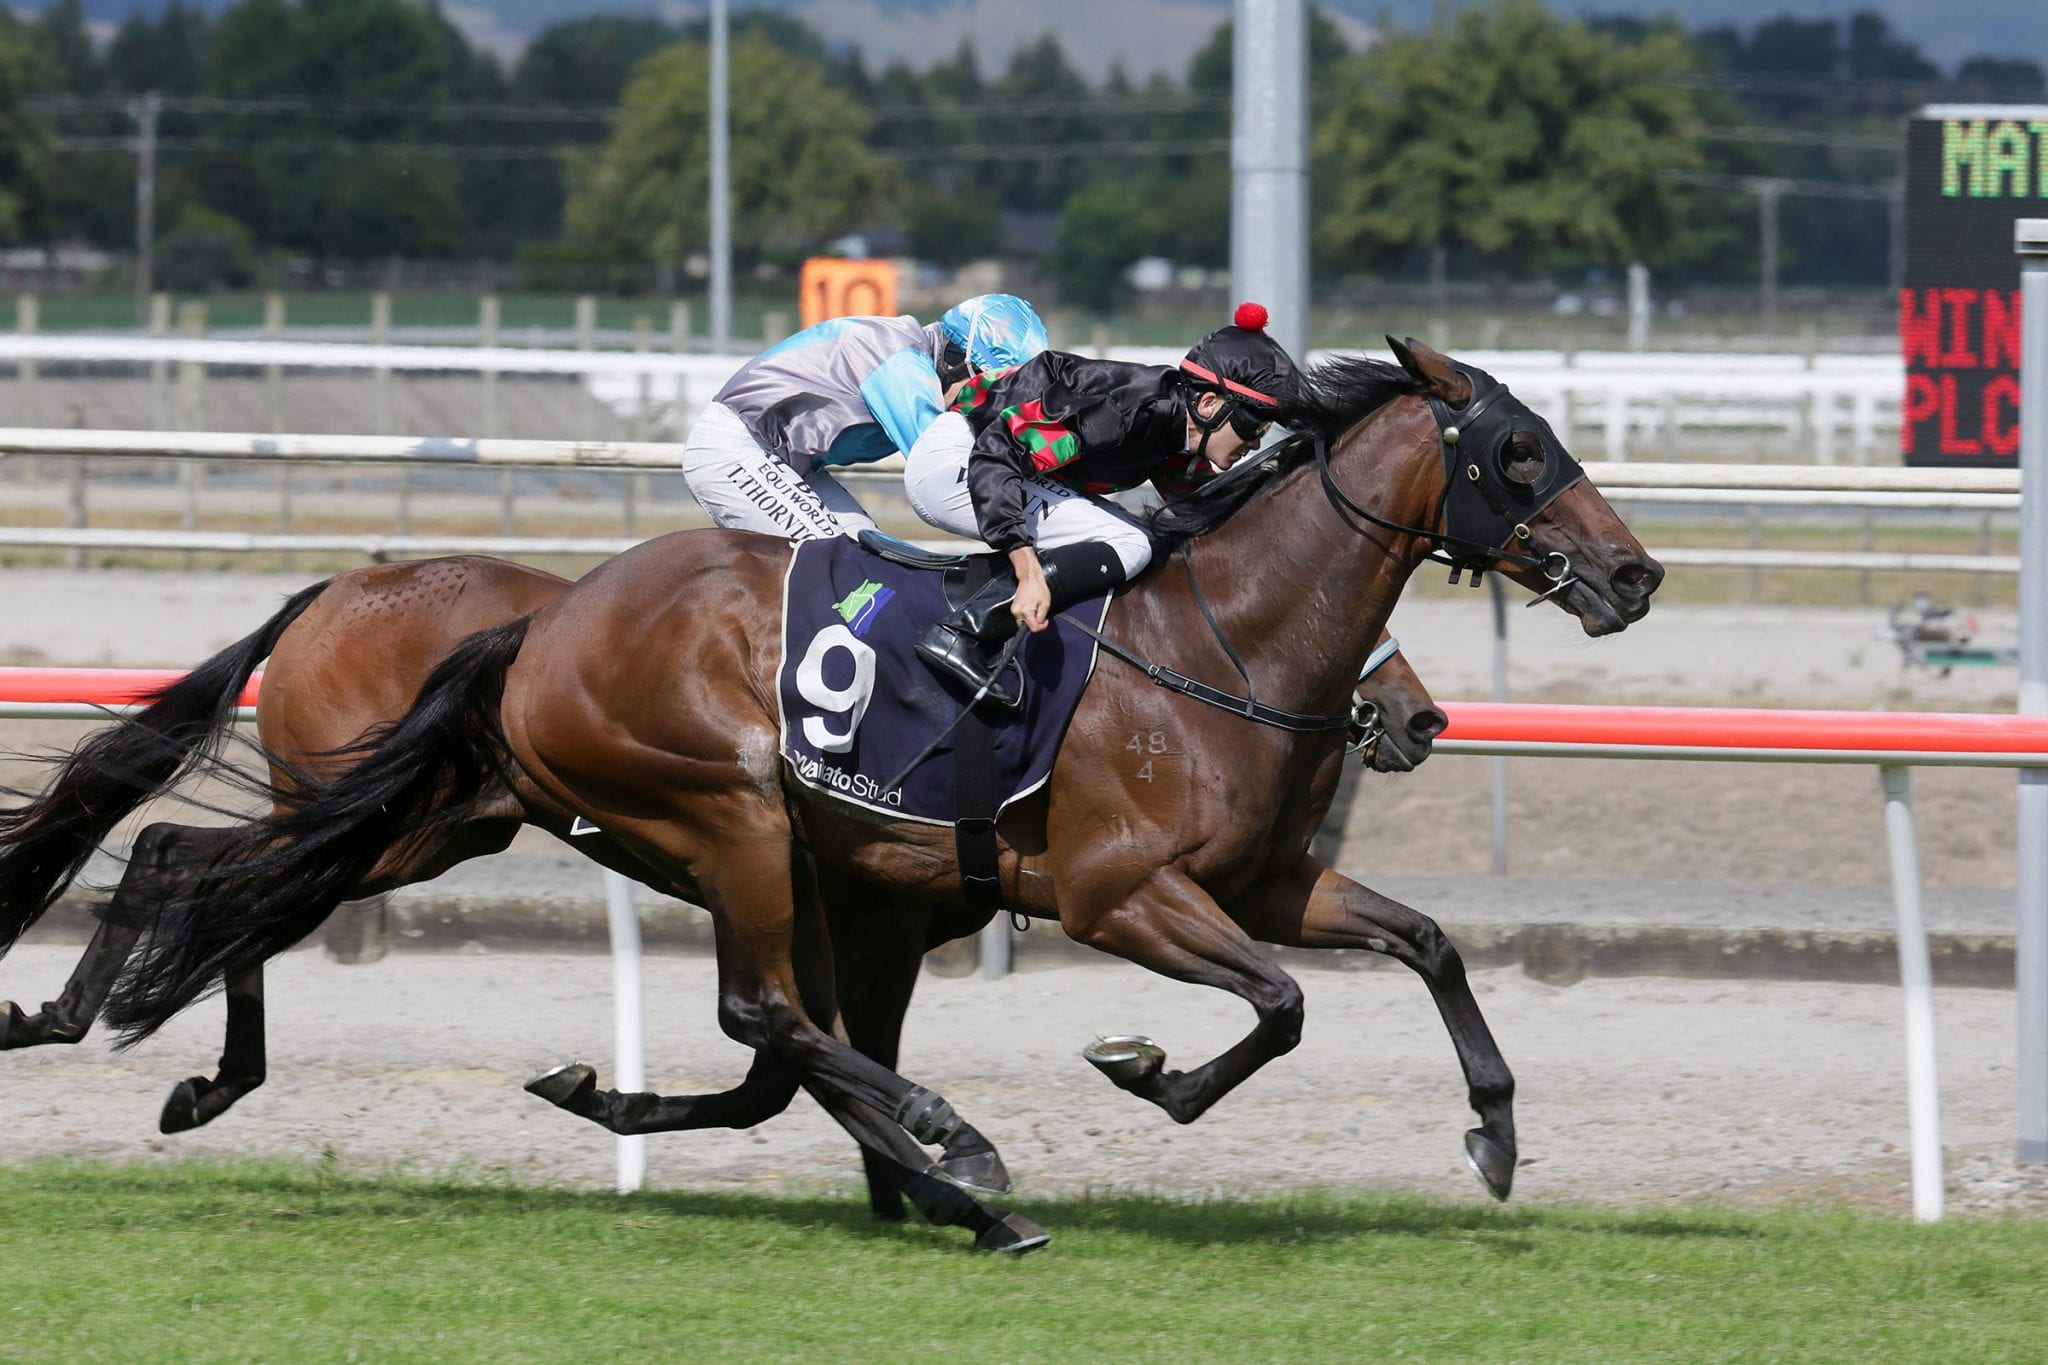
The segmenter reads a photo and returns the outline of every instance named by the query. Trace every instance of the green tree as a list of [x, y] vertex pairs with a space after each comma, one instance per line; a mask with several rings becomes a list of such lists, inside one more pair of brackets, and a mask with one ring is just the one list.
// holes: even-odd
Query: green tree
[[200, 90], [208, 25], [203, 11], [191, 10], [175, 0], [154, 20], [142, 13], [131, 14], [118, 31], [107, 52], [106, 65], [113, 88], [128, 93], [157, 92], [189, 96]]
[[82, 95], [100, 93], [105, 83], [105, 69], [84, 26], [84, 12], [80, 0], [55, 0], [27, 27], [33, 63], [28, 76], [37, 92]]
[[[790, 57], [756, 33], [735, 39], [731, 51], [731, 181], [734, 242], [753, 255], [790, 255], [857, 228], [888, 203], [894, 190], [893, 169], [875, 158], [863, 140], [870, 118], [858, 104], [826, 83], [824, 69]], [[708, 49], [696, 43], [679, 43], [650, 57], [628, 87], [614, 134], [598, 156], [572, 163], [567, 228], [572, 239], [631, 260], [673, 264], [706, 244]]]
[[1316, 134], [1317, 176], [1327, 187], [1318, 245], [1349, 265], [1384, 260], [1408, 250], [1439, 245], [1477, 256], [1496, 278], [1540, 271], [1569, 256], [1618, 266], [1637, 259], [1658, 265], [1680, 235], [1681, 190], [1667, 172], [1699, 165], [1697, 111], [1687, 76], [1694, 59], [1680, 35], [1667, 29], [1631, 45], [1552, 16], [1535, 0], [1509, 0], [1496, 9], [1442, 17], [1421, 34], [1392, 34], [1347, 68], [1343, 87]]
[[1055, 246], [1047, 267], [1065, 302], [1101, 313], [1123, 302], [1129, 291], [1123, 272], [1134, 260], [1156, 250], [1151, 201], [1139, 188], [1113, 181], [1106, 181], [1078, 190], [1069, 196], [1061, 214]]
[[515, 97], [548, 102], [616, 102], [635, 68], [643, 59], [675, 40], [675, 30], [652, 16], [599, 14], [552, 24], [540, 32], [526, 48], [514, 71], [510, 87]]
[[343, 163], [322, 200], [323, 244], [335, 257], [366, 259], [390, 256], [442, 256], [455, 251], [461, 219], [454, 170], [446, 158], [420, 150], [397, 147], [370, 150]]
[[10, 18], [0, 29], [0, 240], [15, 242], [35, 237], [43, 232], [46, 201], [45, 181], [51, 152], [47, 131], [21, 107], [20, 101], [27, 88], [31, 51]]
[[999, 207], [991, 197], [969, 188], [948, 191], [921, 184], [908, 187], [904, 195], [905, 230], [911, 255], [949, 268], [997, 255], [1002, 245]]

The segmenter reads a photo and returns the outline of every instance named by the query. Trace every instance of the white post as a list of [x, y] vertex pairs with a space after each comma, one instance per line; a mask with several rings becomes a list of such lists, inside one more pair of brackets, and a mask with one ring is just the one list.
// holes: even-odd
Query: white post
[[[2022, 262], [2021, 431], [2021, 528], [2019, 714], [2048, 715], [2048, 552], [2048, 218], [2018, 219], [2014, 241]], [[2018, 1018], [2018, 1160], [2024, 1164], [2048, 1164], [2048, 770], [2028, 768], [2020, 771], [2018, 799], [2018, 897], [2016, 971]]]
[[[614, 985], [615, 1085], [622, 1094], [642, 1091], [646, 1088], [641, 938], [632, 880], [607, 868], [604, 873]], [[618, 1136], [616, 1189], [621, 1194], [635, 1192], [644, 1186], [646, 1163], [646, 1138], [639, 1135]]]
[[1009, 914], [1000, 910], [982, 930], [980, 936], [980, 949], [985, 980], [999, 980], [1012, 971], [1014, 936]]
[[1916, 1221], [1931, 1222], [1942, 1217], [1944, 1189], [1930, 958], [1922, 904], [1920, 873], [1907, 767], [1886, 765], [1881, 770], [1892, 886], [1897, 920], [1897, 945], [1904, 1002], [1911, 1143], [1910, 1157], [1913, 1208]]
[[1650, 271], [1642, 262], [1634, 262], [1628, 268], [1627, 277], [1628, 333], [1628, 349], [1632, 351], [1647, 350], [1651, 320]]
[[[1508, 874], [1508, 758], [1498, 755], [1491, 758], [1492, 873], [1499, 878]], [[1494, 633], [1493, 664], [1493, 700], [1500, 704], [1508, 701], [1508, 633], [1505, 586], [1502, 576], [1495, 572], [1488, 580], [1492, 600]]]

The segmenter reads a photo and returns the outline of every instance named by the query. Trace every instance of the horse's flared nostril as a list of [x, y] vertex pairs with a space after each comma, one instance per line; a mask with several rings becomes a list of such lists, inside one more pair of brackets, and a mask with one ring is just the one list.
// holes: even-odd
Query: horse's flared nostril
[[1448, 718], [1439, 708], [1427, 707], [1417, 711], [1411, 716], [1406, 728], [1410, 736], [1419, 743], [1431, 743], [1448, 725]]
[[1629, 597], [1646, 598], [1654, 592], [1665, 576], [1662, 565], [1653, 560], [1629, 559], [1612, 571], [1611, 580], [1618, 591]]

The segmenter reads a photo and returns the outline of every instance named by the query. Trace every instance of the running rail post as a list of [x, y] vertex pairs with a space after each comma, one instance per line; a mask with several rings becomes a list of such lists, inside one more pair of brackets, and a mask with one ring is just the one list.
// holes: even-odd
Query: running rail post
[[[2014, 243], [2022, 261], [2021, 468], [2020, 679], [2017, 708], [2021, 715], [2048, 715], [2048, 218], [2017, 219]], [[2028, 767], [2019, 775], [2018, 816], [2016, 987], [2018, 1014], [2018, 1161], [2023, 1164], [2048, 1164], [2048, 771]]]
[[1904, 1004], [1910, 1129], [1910, 1161], [1913, 1213], [1918, 1222], [1938, 1221], [1943, 1213], [1944, 1187], [1930, 956], [1922, 900], [1922, 886], [1907, 766], [1886, 764], [1880, 767], [1892, 887], [1897, 919], [1897, 947]]
[[[1508, 763], [1506, 756], [1496, 755], [1490, 759], [1491, 780], [1492, 869], [1495, 876], [1504, 878], [1508, 872]], [[1508, 630], [1504, 579], [1496, 572], [1488, 580], [1491, 591], [1493, 623], [1493, 701], [1504, 704], [1508, 698]]]
[[[607, 867], [604, 878], [614, 985], [615, 1083], [621, 1093], [633, 1093], [645, 1090], [644, 1022], [641, 936], [632, 880]], [[641, 1135], [619, 1135], [616, 1140], [616, 1190], [622, 1194], [636, 1192], [645, 1184], [646, 1138]]]

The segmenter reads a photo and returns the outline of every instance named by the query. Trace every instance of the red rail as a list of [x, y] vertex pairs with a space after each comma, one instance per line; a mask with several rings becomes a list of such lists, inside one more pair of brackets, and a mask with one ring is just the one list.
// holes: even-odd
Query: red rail
[[1912, 752], [1991, 755], [2048, 753], [2048, 718], [1994, 714], [1555, 705], [1454, 702], [1441, 704], [1451, 723], [1441, 738], [1446, 741], [1581, 746], [1813, 751]]
[[[120, 706], [136, 704], [151, 692], [185, 677], [185, 670], [153, 669], [0, 667], [0, 703], [73, 704]], [[239, 698], [239, 706], [255, 706], [261, 677], [260, 673], [252, 677]]]
[[[1839, 754], [1846, 762], [1915, 755], [1997, 764], [2002, 756], [2048, 763], [2048, 718], [1993, 714], [1553, 705], [1448, 701], [1442, 705], [1451, 722], [1439, 741], [1448, 751], [1643, 754], [1672, 756], [1815, 759]], [[183, 676], [180, 670], [0, 667], [0, 704], [132, 706], [146, 694]], [[259, 673], [244, 688], [238, 704], [255, 706], [261, 678]]]

